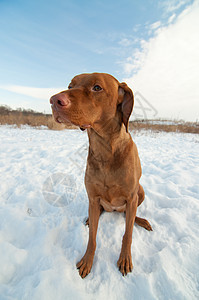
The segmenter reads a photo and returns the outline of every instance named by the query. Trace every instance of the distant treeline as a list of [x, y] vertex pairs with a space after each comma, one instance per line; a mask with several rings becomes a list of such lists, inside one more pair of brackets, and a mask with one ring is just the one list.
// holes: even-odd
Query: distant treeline
[[[51, 114], [46, 114], [35, 111], [31, 109], [24, 109], [20, 108], [14, 109], [4, 105], [5, 106], [0, 106], [0, 125], [4, 125], [6, 124], [10, 125], [14, 125], [21, 128], [21, 125], [27, 125], [35, 127], [45, 126], [50, 129], [57, 130], [79, 128], [73, 125], [69, 125], [59, 124], [55, 122]], [[129, 129], [134, 131], [145, 130], [149, 130], [157, 132], [163, 131], [170, 132], [198, 133], [199, 135], [199, 123], [182, 122], [174, 121], [170, 122], [167, 120], [139, 120], [134, 121], [129, 121]]]
[[56, 123], [53, 118], [51, 114], [46, 114], [34, 111], [35, 110], [29, 109], [23, 109], [21, 108], [13, 109], [8, 106], [4, 105], [6, 106], [0, 106], [0, 124], [3, 125], [7, 124], [10, 125], [15, 125], [19, 127], [22, 125], [27, 125], [35, 127], [43, 126], [47, 126], [49, 129], [60, 130], [67, 128], [77, 128], [72, 125], [66, 126], [65, 125]]

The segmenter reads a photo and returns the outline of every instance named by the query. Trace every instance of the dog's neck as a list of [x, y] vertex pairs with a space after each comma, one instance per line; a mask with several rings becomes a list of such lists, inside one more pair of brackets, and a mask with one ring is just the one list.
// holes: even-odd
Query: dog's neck
[[131, 139], [131, 138], [130, 134], [126, 131], [126, 128], [123, 123], [119, 123], [115, 121], [117, 120], [113, 120], [111, 121], [106, 123], [106, 126], [96, 126], [92, 128], [87, 129], [87, 131], [89, 139], [89, 151], [92, 156], [97, 160], [102, 161], [100, 160], [106, 161], [110, 160], [118, 151], [122, 152], [129, 143]]

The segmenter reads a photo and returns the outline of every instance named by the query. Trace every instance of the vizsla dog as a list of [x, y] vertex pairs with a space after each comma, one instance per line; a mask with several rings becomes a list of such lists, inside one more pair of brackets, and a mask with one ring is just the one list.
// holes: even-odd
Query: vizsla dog
[[137, 207], [143, 202], [145, 195], [143, 188], [139, 183], [142, 171], [137, 149], [128, 131], [128, 124], [134, 103], [134, 98], [131, 89], [124, 83], [120, 83], [111, 75], [103, 73], [93, 73], [91, 74], [82, 74], [74, 77], [68, 87], [68, 90], [63, 91], [51, 97], [50, 102], [52, 105], [53, 114], [56, 121], [60, 123], [71, 123], [78, 126], [83, 130], [87, 129], [89, 140], [89, 148], [85, 178], [85, 184], [89, 200], [89, 218], [86, 223], [89, 224], [89, 238], [86, 253], [77, 264], [80, 276], [83, 278], [90, 273], [93, 262], [96, 246], [96, 239], [99, 217], [103, 210], [110, 212], [114, 211], [125, 212], [126, 218], [126, 225], [122, 243], [121, 252], [117, 264], [120, 272], [124, 275], [132, 271], [133, 265], [132, 266], [131, 247], [134, 222], [150, 231], [152, 228], [148, 221], [136, 216]]

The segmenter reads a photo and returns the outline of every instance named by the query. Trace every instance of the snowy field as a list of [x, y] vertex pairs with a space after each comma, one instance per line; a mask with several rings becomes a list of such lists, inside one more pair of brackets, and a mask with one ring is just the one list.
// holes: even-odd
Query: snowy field
[[138, 208], [137, 215], [148, 219], [152, 225], [154, 232], [149, 232], [138, 226], [134, 227], [132, 248], [133, 272], [124, 277], [119, 272], [116, 264], [120, 253], [122, 237], [125, 226], [124, 214], [114, 213], [105, 213], [101, 216], [98, 229], [96, 254], [91, 272], [85, 279], [81, 279], [76, 268], [76, 264], [85, 252], [88, 238], [88, 229], [83, 223], [87, 214], [88, 202], [83, 180], [88, 146], [87, 134], [78, 130], [62, 131], [52, 131], [27, 128], [17, 129], [1, 126], [0, 131], [0, 289], [0, 300], [11, 299], [20, 300], [25, 299], [29, 300], [98, 299], [148, 299], [175, 299], [199, 299], [199, 136], [190, 134], [140, 132], [133, 136], [138, 148], [143, 169], [142, 184], [146, 193], [146, 198], [143, 204]]

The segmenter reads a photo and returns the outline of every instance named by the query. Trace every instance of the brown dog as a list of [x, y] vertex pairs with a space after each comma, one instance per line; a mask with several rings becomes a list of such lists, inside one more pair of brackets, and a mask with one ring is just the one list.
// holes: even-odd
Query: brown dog
[[89, 201], [89, 218], [86, 223], [89, 224], [89, 238], [86, 252], [82, 259], [77, 263], [77, 267], [82, 278], [89, 274], [92, 266], [96, 245], [96, 239], [99, 217], [103, 210], [110, 212], [113, 211], [126, 212], [126, 226], [123, 238], [120, 256], [117, 264], [123, 276], [133, 269], [131, 254], [132, 233], [134, 222], [148, 230], [152, 230], [151, 226], [147, 220], [136, 217], [137, 208], [143, 201], [145, 196], [143, 188], [139, 183], [141, 175], [141, 167], [139, 158], [137, 148], [128, 132], [128, 121], [133, 108], [134, 102], [133, 94], [130, 88], [124, 83], [119, 83], [115, 78], [108, 74], [102, 73], [93, 73], [91, 74], [82, 74], [74, 77], [69, 85], [68, 90], [61, 92], [51, 97], [50, 102], [51, 103], [54, 117], [57, 122], [67, 123], [70, 122], [80, 127], [82, 130], [87, 129], [89, 140], [89, 151], [87, 161], [87, 166], [85, 176], [85, 183]]

